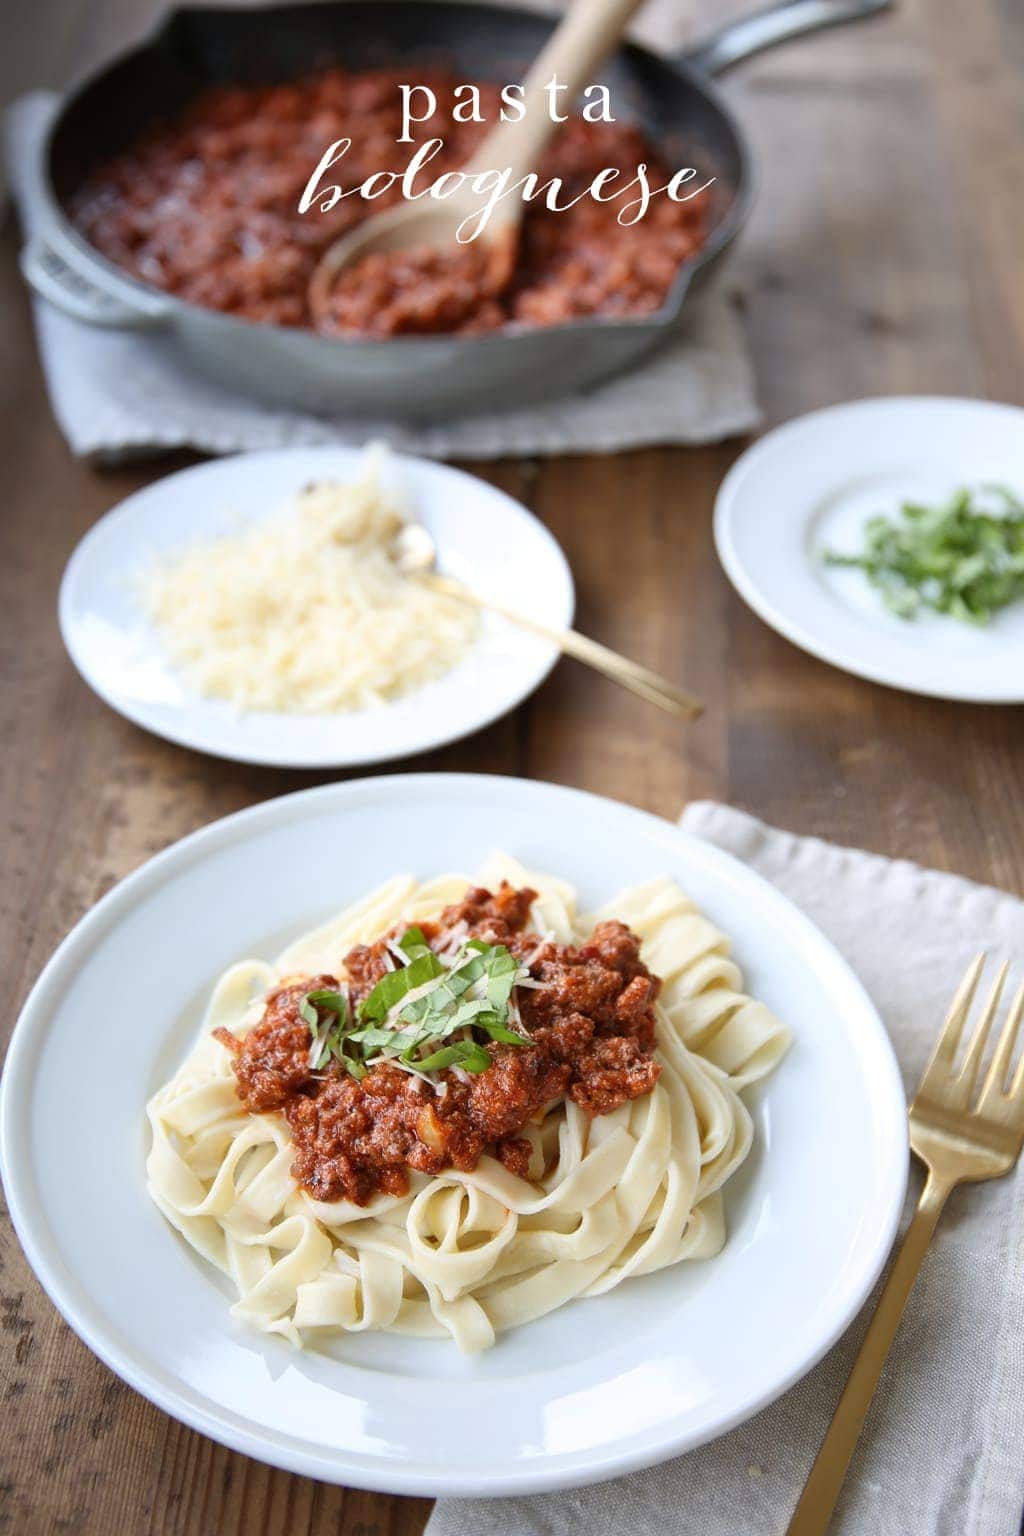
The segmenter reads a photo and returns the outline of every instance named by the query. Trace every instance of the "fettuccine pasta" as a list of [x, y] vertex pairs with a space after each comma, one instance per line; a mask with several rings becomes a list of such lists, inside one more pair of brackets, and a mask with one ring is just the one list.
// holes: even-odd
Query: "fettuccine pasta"
[[772, 1070], [788, 1047], [788, 1033], [766, 1007], [747, 996], [727, 940], [667, 876], [624, 891], [597, 914], [581, 919], [572, 887], [497, 855], [478, 876], [483, 885], [506, 881], [535, 891], [528, 929], [562, 945], [581, 945], [600, 920], [616, 918], [639, 938], [642, 962], [663, 984], [656, 1002], [655, 1062], [661, 1069], [653, 1088], [605, 1113], [589, 1114], [567, 1095], [536, 1113], [520, 1134], [528, 1164], [523, 1177], [486, 1150], [470, 1171], [410, 1172], [405, 1194], [377, 1192], [366, 1202], [316, 1199], [294, 1176], [295, 1144], [283, 1113], [249, 1113], [239, 1096], [232, 1054], [214, 1029], [243, 1041], [261, 1017], [265, 999], [289, 977], [338, 971], [340, 957], [405, 923], [426, 923], [463, 896], [471, 882], [453, 874], [425, 884], [397, 877], [292, 946], [274, 964], [244, 959], [217, 982], [197, 1043], [178, 1071], [147, 1106], [153, 1141], [147, 1163], [150, 1194], [165, 1216], [197, 1253], [229, 1277], [239, 1297], [232, 1311], [251, 1326], [303, 1346], [334, 1332], [383, 1329], [416, 1336], [449, 1336], [466, 1353], [487, 1349], [499, 1333], [549, 1313], [574, 1298], [601, 1295], [629, 1278], [718, 1253], [725, 1240], [721, 1190], [752, 1147], [752, 1122], [740, 1092]]

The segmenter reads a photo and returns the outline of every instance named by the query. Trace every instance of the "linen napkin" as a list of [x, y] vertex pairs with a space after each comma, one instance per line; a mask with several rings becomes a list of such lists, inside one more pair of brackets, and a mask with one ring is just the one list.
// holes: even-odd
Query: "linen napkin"
[[[668, 342], [628, 372], [575, 396], [529, 408], [423, 425], [364, 418], [324, 418], [285, 411], [234, 394], [192, 370], [167, 335], [100, 330], [72, 319], [42, 300], [32, 301], [38, 342], [54, 415], [75, 455], [111, 462], [183, 446], [218, 454], [246, 449], [382, 440], [397, 449], [439, 458], [486, 459], [507, 456], [619, 451], [656, 443], [713, 442], [751, 430], [759, 422], [751, 364], [736, 298], [717, 286], [688, 305], [683, 326]], [[7, 112], [4, 125], [6, 172], [26, 236], [46, 226], [35, 170], [41, 139], [59, 98], [39, 90], [21, 97]]]
[[[856, 1454], [833, 1527], [836, 1536], [1019, 1536], [1024, 1489], [1024, 1168], [1008, 1178], [954, 1192], [919, 1277]], [[856, 970], [887, 1023], [909, 1094], [916, 1085], [955, 988], [969, 960], [982, 948], [1017, 960], [1024, 960], [1024, 903], [1002, 892], [901, 862], [772, 829], [751, 817], [721, 805], [695, 802], [683, 815], [680, 825], [742, 859], [786, 894], [818, 924]], [[871, 1311], [870, 1305], [831, 1353], [786, 1395], [739, 1429], [668, 1464], [594, 1487], [521, 1499], [439, 1502], [426, 1536], [656, 1536], [774, 1536], [784, 1531], [846, 1378]], [[914, 1176], [904, 1217], [905, 1227], [920, 1184]]]

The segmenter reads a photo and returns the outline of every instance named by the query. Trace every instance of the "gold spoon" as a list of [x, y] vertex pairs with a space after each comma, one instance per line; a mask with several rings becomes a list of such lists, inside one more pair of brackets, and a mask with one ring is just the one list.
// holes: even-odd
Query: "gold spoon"
[[[572, 104], [595, 71], [616, 46], [627, 23], [644, 0], [576, 0], [522, 82], [525, 113], [519, 121], [500, 123], [490, 132], [463, 170], [468, 178], [489, 171], [511, 168], [510, 186], [537, 168], [540, 156], [559, 126], [549, 109], [546, 87], [553, 76], [567, 88], [560, 101]], [[454, 194], [441, 201], [429, 198], [403, 204], [363, 222], [357, 229], [333, 243], [320, 259], [309, 284], [309, 302], [315, 322], [326, 318], [334, 283], [341, 271], [372, 253], [455, 246], [458, 226], [482, 207], [484, 200], [467, 179]], [[473, 242], [486, 250], [495, 282], [501, 287], [511, 277], [524, 207], [520, 197], [510, 196], [498, 203], [486, 228]]]
[[443, 575], [436, 570], [436, 549], [432, 536], [422, 524], [411, 523], [404, 526], [391, 545], [390, 555], [402, 573], [414, 575], [433, 590], [483, 609], [495, 612], [553, 644], [563, 653], [576, 658], [640, 697], [681, 718], [694, 719], [703, 711], [700, 701], [655, 672], [572, 630], [560, 630], [546, 625], [499, 601], [479, 594], [459, 580]]

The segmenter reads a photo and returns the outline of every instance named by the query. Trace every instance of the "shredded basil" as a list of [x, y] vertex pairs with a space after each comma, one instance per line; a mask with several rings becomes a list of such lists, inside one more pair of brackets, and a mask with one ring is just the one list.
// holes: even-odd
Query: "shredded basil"
[[485, 1048], [472, 1041], [462, 1041], [443, 1048], [418, 1062], [419, 1069], [425, 1072], [435, 1071], [454, 1065], [461, 1066], [464, 1070], [477, 1074], [487, 1069], [492, 1063], [492, 1058]]
[[[352, 1015], [347, 994], [327, 988], [310, 991], [299, 1002], [298, 1013], [311, 1032], [310, 1066], [319, 1071], [333, 1059], [354, 1077], [364, 1077], [368, 1066], [379, 1060], [389, 1060], [416, 1072], [429, 1074], [453, 1065], [477, 1074], [493, 1064], [491, 1054], [474, 1032], [489, 1041], [513, 1045], [529, 1044], [528, 1037], [509, 1026], [512, 991], [525, 972], [505, 945], [492, 945], [476, 938], [468, 941], [447, 967], [430, 948], [421, 927], [409, 927], [395, 947], [408, 957], [408, 963], [382, 976]], [[403, 1001], [423, 987], [428, 989], [403, 1005]]]
[[487, 995], [493, 1009], [499, 1013], [507, 1010], [519, 970], [519, 963], [504, 946], [498, 946], [492, 952], [492, 962], [487, 973]]
[[[349, 1003], [346, 994], [329, 989], [318, 989], [308, 992], [300, 1001], [298, 1007], [299, 1016], [309, 1027], [312, 1039], [309, 1062], [312, 1071], [322, 1070], [333, 1057], [348, 1068], [351, 1059], [345, 1056], [344, 1044], [351, 1027]], [[327, 1020], [321, 1022], [320, 1011], [325, 1011], [329, 1016]]]
[[493, 1041], [512, 1044], [521, 1044], [525, 1043], [522, 1035], [508, 1028], [495, 1017], [478, 1020], [477, 1023], [489, 1036]]
[[924, 608], [978, 626], [986, 625], [997, 612], [1024, 597], [1024, 502], [1005, 487], [987, 485], [974, 490], [961, 489], [947, 502], [933, 506], [904, 502], [897, 517], [874, 516], [865, 526], [863, 550], [858, 554], [826, 550], [823, 557], [828, 565], [860, 568], [880, 594], [887, 608], [901, 618], [914, 619]]
[[393, 1007], [410, 992], [444, 972], [443, 964], [432, 951], [426, 949], [408, 965], [390, 972], [383, 976], [360, 1005], [358, 1012], [360, 1018], [378, 1021], [387, 1017]]
[[341, 1018], [347, 1019], [349, 1012], [349, 1001], [345, 994], [326, 989], [312, 991], [306, 994], [305, 1002], [318, 1006], [336, 1014]]

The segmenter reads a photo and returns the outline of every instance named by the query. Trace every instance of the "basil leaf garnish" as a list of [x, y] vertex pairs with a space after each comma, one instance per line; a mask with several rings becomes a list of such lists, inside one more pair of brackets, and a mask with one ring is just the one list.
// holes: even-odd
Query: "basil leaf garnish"
[[408, 963], [382, 976], [353, 1013], [346, 992], [330, 988], [313, 989], [300, 999], [297, 1011], [311, 1032], [310, 1066], [319, 1071], [333, 1060], [359, 1080], [376, 1061], [389, 1060], [410, 1071], [429, 1074], [455, 1065], [477, 1074], [493, 1064], [489, 1050], [472, 1035], [475, 1030], [490, 1041], [513, 1045], [528, 1045], [530, 1037], [508, 1026], [512, 992], [524, 973], [519, 962], [506, 946], [471, 938], [447, 965], [430, 949], [421, 926], [411, 925], [393, 947], [408, 957]]
[[387, 973], [377, 983], [360, 1005], [358, 1011], [359, 1018], [380, 1021], [387, 1017], [394, 1006], [411, 991], [445, 972], [444, 967], [436, 955], [428, 949], [407, 966]]
[[341, 1018], [347, 1018], [349, 1011], [349, 1002], [345, 994], [328, 989], [319, 989], [307, 993], [305, 1001], [335, 1013]]
[[525, 1045], [530, 1043], [523, 1034], [517, 1033], [507, 1027], [495, 1017], [478, 1021], [479, 1026], [487, 1033], [492, 1040], [499, 1042], [517, 1045]]
[[492, 1063], [492, 1058], [485, 1048], [472, 1041], [462, 1041], [443, 1048], [417, 1063], [418, 1069], [425, 1072], [440, 1070], [446, 1067], [457, 1065], [474, 1074], [486, 1070]]

